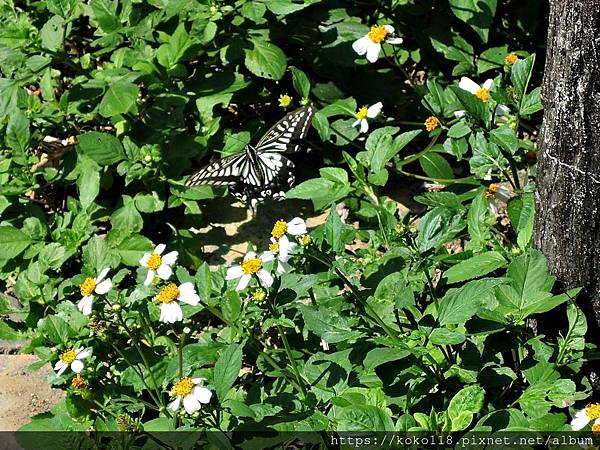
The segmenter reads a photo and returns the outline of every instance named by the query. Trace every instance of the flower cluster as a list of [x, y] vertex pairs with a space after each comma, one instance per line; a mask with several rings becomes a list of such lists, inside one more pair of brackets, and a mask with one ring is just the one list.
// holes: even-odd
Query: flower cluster
[[288, 263], [292, 253], [298, 244], [290, 241], [288, 235], [300, 237], [307, 234], [307, 229], [305, 221], [297, 217], [288, 222], [280, 220], [275, 223], [271, 232], [269, 250], [259, 255], [255, 252], [251, 251], [245, 255], [241, 264], [230, 267], [227, 271], [226, 280], [239, 280], [235, 290], [240, 291], [246, 288], [250, 282], [253, 276], [256, 276], [261, 284], [265, 287], [271, 287], [274, 280], [269, 270], [264, 265], [277, 259], [277, 273], [283, 273], [288, 272], [291, 268]]

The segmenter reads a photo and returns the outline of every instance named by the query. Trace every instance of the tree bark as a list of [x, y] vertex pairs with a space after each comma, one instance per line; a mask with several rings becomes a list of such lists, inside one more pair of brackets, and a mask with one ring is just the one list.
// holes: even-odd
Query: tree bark
[[564, 288], [583, 286], [584, 290], [578, 302], [586, 313], [591, 330], [600, 328], [600, 0], [551, 0], [546, 63], [542, 94], [545, 111], [539, 143], [538, 185], [536, 204], [535, 244], [548, 258], [549, 268]]

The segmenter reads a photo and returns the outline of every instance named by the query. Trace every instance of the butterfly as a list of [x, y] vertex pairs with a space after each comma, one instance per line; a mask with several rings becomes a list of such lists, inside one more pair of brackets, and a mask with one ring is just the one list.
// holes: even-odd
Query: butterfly
[[245, 203], [250, 203], [252, 208], [261, 203], [267, 198], [281, 198], [285, 196], [285, 191], [291, 187], [295, 180], [293, 172], [294, 163], [282, 154], [297, 153], [301, 147], [299, 143], [305, 138], [315, 110], [312, 106], [306, 106], [287, 114], [267, 131], [255, 146], [247, 144], [243, 152], [217, 160], [194, 173], [186, 182], [186, 186], [208, 185], [228, 187], [234, 196]]

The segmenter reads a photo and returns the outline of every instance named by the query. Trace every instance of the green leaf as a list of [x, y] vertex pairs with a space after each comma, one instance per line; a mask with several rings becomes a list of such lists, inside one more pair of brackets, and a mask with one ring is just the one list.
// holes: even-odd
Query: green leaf
[[465, 335], [457, 331], [452, 331], [446, 328], [440, 328], [433, 330], [429, 337], [430, 342], [437, 345], [457, 345], [463, 343], [466, 339]]
[[520, 59], [512, 66], [511, 73], [511, 79], [517, 96], [522, 100], [526, 92], [532, 73], [535, 60], [535, 54], [531, 54], [528, 58]]
[[519, 141], [516, 132], [508, 126], [504, 125], [495, 129], [490, 132], [490, 141], [498, 145], [510, 154], [515, 155], [519, 149]]
[[519, 114], [523, 116], [529, 115], [544, 109], [541, 100], [541, 89], [542, 88], [538, 87], [529, 93], [525, 94], [520, 104], [520, 109]]
[[114, 211], [110, 218], [113, 230], [117, 230], [126, 234], [130, 234], [140, 232], [144, 224], [142, 216], [137, 210], [132, 198], [124, 195], [124, 205], [120, 208]]
[[154, 247], [153, 243], [147, 238], [138, 234], [133, 234], [124, 239], [116, 247], [117, 252], [121, 258], [122, 262], [127, 265], [133, 266], [137, 266], [141, 257], [142, 257], [145, 252], [151, 252]]
[[265, 0], [265, 4], [270, 11], [274, 14], [282, 16], [288, 15], [303, 9], [309, 6], [314, 3], [317, 3], [322, 0], [303, 0], [302, 2], [298, 3], [291, 0]]
[[354, 404], [348, 407], [342, 408], [336, 414], [335, 418], [337, 423], [338, 429], [348, 432], [372, 432], [391, 431], [396, 430], [392, 421], [390, 412], [384, 410], [378, 407], [371, 405], [366, 405]]
[[352, 188], [346, 184], [336, 182], [323, 178], [315, 178], [303, 182], [287, 192], [286, 198], [292, 198], [310, 200], [313, 202], [315, 209], [321, 209], [342, 198], [352, 191]]
[[483, 133], [479, 133], [475, 136], [472, 135], [469, 139], [473, 151], [473, 155], [469, 161], [471, 172], [480, 178], [482, 178], [487, 175], [488, 171], [496, 172], [496, 173], [504, 171], [508, 166], [508, 162], [502, 155], [497, 145], [493, 143], [489, 143], [486, 139]]
[[246, 51], [245, 64], [249, 71], [258, 76], [269, 79], [278, 80], [282, 78], [285, 72], [287, 64], [286, 57], [282, 50], [274, 44], [258, 39], [252, 39], [251, 41], [253, 48]]
[[464, 90], [457, 86], [450, 86], [450, 88], [458, 98], [459, 101], [470, 116], [477, 119], [487, 127], [491, 121], [491, 113], [488, 104], [469, 92]]
[[502, 68], [505, 63], [505, 59], [508, 53], [508, 45], [502, 45], [504, 46], [490, 48], [481, 53], [477, 61], [477, 73], [482, 74], [488, 71], [493, 69]]
[[54, 344], [61, 344], [66, 347], [71, 336], [74, 335], [74, 332], [64, 319], [56, 315], [51, 315], [46, 317], [38, 322], [38, 330], [40, 334]]
[[332, 205], [327, 219], [324, 226], [324, 238], [335, 252], [339, 252], [345, 247], [351, 227], [342, 222], [335, 205]]
[[40, 31], [41, 43], [43, 48], [53, 51], [62, 50], [64, 45], [65, 22], [62, 17], [55, 15], [46, 22]]
[[25, 154], [28, 148], [30, 139], [30, 123], [21, 110], [16, 109], [10, 116], [6, 130], [5, 141], [7, 146], [25, 157]]
[[90, 5], [95, 19], [102, 30], [107, 33], [115, 31], [121, 27], [119, 19], [116, 12], [118, 6], [118, 2], [113, 0], [91, 0]]
[[508, 204], [508, 213], [513, 227], [517, 233], [517, 243], [522, 250], [526, 250], [529, 246], [533, 235], [533, 231], [535, 216], [535, 197], [533, 193], [529, 192], [524, 192], [520, 197], [516, 197], [510, 200]]
[[348, 319], [340, 315], [338, 310], [327, 308], [316, 308], [312, 306], [308, 306], [300, 305], [300, 310], [304, 319], [306, 327], [316, 335], [328, 343], [333, 344], [341, 342], [352, 342], [363, 334], [354, 329], [356, 320]]
[[482, 409], [485, 395], [485, 392], [481, 386], [477, 385], [473, 385], [462, 388], [451, 400], [447, 410], [447, 414], [451, 421], [451, 431], [460, 431], [466, 429], [470, 424], [474, 414], [476, 414]]
[[484, 43], [487, 43], [489, 33], [489, 29], [493, 22], [496, 11], [497, 4], [497, 0], [449, 0], [452, 11], [458, 18], [466, 23], [474, 29]]
[[472, 257], [457, 264], [446, 271], [444, 275], [447, 280], [448, 284], [456, 283], [480, 277], [496, 270], [506, 265], [506, 259], [498, 252], [494, 251], [490, 251]]
[[488, 200], [485, 196], [485, 192], [482, 188], [471, 204], [467, 217], [467, 221], [468, 229], [471, 239], [467, 245], [468, 249], [477, 252], [481, 251], [484, 247], [486, 243], [486, 239], [491, 226], [487, 221], [491, 214], [489, 207]]
[[79, 154], [77, 167], [79, 174], [76, 184], [78, 189], [80, 201], [83, 209], [87, 209], [91, 205], [98, 195], [100, 190], [100, 169], [97, 163], [90, 158]]
[[[89, 240], [83, 249], [83, 259], [84, 265], [88, 270], [88, 274], [91, 276], [95, 276], [102, 270], [108, 267], [114, 267], [113, 263], [115, 259], [107, 242], [99, 237], [95, 236]], [[118, 259], [116, 261], [118, 264]]]
[[423, 170], [430, 178], [443, 180], [448, 179], [454, 179], [454, 174], [449, 162], [441, 155], [434, 152], [430, 152], [423, 155], [419, 158], [419, 162]]
[[242, 366], [242, 352], [243, 344], [231, 344], [222, 351], [215, 365], [214, 374], [214, 383], [217, 396], [219, 401], [223, 402], [238, 376], [240, 370]]
[[310, 82], [308, 78], [304, 72], [299, 69], [295, 67], [291, 67], [292, 74], [293, 80], [292, 78], [293, 84], [295, 89], [302, 98], [308, 98], [310, 91]]
[[169, 39], [167, 43], [161, 45], [157, 51], [156, 56], [159, 63], [161, 65], [167, 69], [173, 69], [179, 62], [183, 61], [186, 51], [192, 46], [192, 42], [187, 32], [183, 23], [180, 23], [174, 33]]
[[9, 226], [0, 226], [0, 259], [8, 260], [9, 259], [14, 258], [24, 251], [32, 242], [29, 236], [13, 226], [7, 225]]
[[105, 117], [111, 117], [120, 114], [128, 113], [136, 103], [139, 94], [139, 90], [138, 86], [130, 82], [124, 80], [120, 80], [110, 84], [103, 98], [102, 99], [98, 110], [101, 115]]
[[68, 18], [75, 8], [79, 2], [79, 0], [47, 0], [46, 5], [47, 9], [54, 14], [58, 15], [64, 18]]
[[83, 134], [79, 136], [78, 152], [80, 151], [101, 165], [109, 165], [117, 162], [125, 158], [124, 151], [120, 141], [116, 137], [106, 133], [96, 132], [95, 131]]
[[418, 225], [418, 235], [417, 240], [420, 252], [424, 252], [433, 248], [438, 248], [456, 236], [465, 227], [464, 218], [464, 211], [456, 212], [448, 208], [437, 206], [424, 215]]
[[503, 282], [497, 279], [484, 279], [469, 282], [462, 287], [449, 289], [445, 296], [439, 302], [439, 315], [438, 319], [441, 325], [463, 323], [475, 315], [480, 307], [486, 303], [488, 299], [493, 296], [494, 288]]

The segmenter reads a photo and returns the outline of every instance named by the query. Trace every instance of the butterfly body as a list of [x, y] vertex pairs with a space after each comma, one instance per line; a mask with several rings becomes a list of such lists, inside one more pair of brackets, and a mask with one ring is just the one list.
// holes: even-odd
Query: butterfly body
[[289, 113], [266, 132], [255, 146], [248, 144], [242, 153], [230, 156], [216, 161], [194, 173], [186, 182], [187, 187], [205, 184], [217, 186], [227, 186], [235, 197], [246, 203], [250, 203], [252, 207], [268, 198], [280, 198], [285, 196], [285, 191], [294, 184], [295, 178], [293, 174], [294, 163], [282, 154], [297, 152], [300, 148], [299, 142], [306, 136], [314, 111], [312, 107], [308, 106]]

